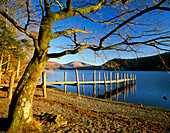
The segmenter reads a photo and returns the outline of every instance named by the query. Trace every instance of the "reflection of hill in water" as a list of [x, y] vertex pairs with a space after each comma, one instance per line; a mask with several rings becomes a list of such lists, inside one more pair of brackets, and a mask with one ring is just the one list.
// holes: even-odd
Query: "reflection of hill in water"
[[133, 95], [136, 91], [136, 83], [132, 84], [134, 83], [123, 86], [125, 85], [121, 84], [121, 85], [118, 89], [115, 87], [116, 85], [115, 83], [114, 86], [115, 90], [114, 88], [113, 90], [108, 92], [104, 94], [98, 95], [98, 98], [107, 99], [113, 99], [111, 98], [116, 97], [116, 101], [118, 101], [118, 95], [122, 93], [123, 94], [124, 102], [125, 100], [128, 96], [129, 94], [130, 96], [133, 92]]

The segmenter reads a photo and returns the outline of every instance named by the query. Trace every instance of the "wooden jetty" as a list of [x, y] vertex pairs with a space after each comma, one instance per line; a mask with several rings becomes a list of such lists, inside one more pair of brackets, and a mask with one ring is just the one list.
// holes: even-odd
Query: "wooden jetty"
[[[83, 96], [84, 94], [85, 85], [93, 85], [93, 97], [96, 97], [96, 84], [98, 84], [98, 96], [102, 96], [100, 94], [100, 84], [104, 84], [105, 86], [105, 92], [104, 96], [107, 97], [109, 92], [108, 93], [108, 89], [107, 85], [110, 84], [110, 92], [116, 92], [118, 93], [121, 88], [120, 86], [125, 86], [130, 85], [131, 87], [132, 83], [132, 82], [136, 83], [136, 74], [131, 74], [129, 75], [124, 73], [122, 76], [122, 73], [119, 77], [119, 73], [115, 73], [115, 77], [116, 78], [112, 79], [112, 72], [110, 72], [110, 79], [107, 77], [109, 77], [109, 73], [107, 72], [108, 73], [103, 72], [103, 76], [104, 80], [102, 81], [100, 76], [100, 72], [98, 72], [98, 80], [96, 80], [96, 71], [94, 70], [93, 76], [93, 80], [91, 81], [85, 81], [84, 78], [84, 73], [82, 73], [82, 79], [80, 82], [79, 76], [77, 68], [75, 71], [76, 77], [76, 81], [67, 81], [67, 74], [68, 73], [64, 72], [64, 81], [56, 82], [46, 82], [46, 72], [45, 70], [42, 74], [42, 82], [39, 82], [38, 85], [41, 85], [43, 89], [43, 95], [46, 99], [46, 86], [50, 84], [55, 85], [60, 85], [64, 84], [64, 90], [65, 94], [67, 92], [66, 87], [68, 85], [72, 85], [77, 86], [77, 95], [80, 96], [80, 85], [82, 85], [83, 89]], [[10, 84], [8, 85], [4, 84], [0, 84], [0, 88], [5, 87], [9, 87], [8, 92], [9, 90], [9, 100], [10, 98], [11, 100], [12, 96], [13, 87], [16, 87], [16, 84], [14, 84], [15, 73], [14, 72], [11, 76], [10, 80]], [[112, 84], [114, 84], [114, 90], [112, 90]]]
[[66, 87], [68, 85], [73, 85], [77, 86], [77, 95], [80, 96], [80, 85], [82, 85], [83, 87], [83, 94], [84, 96], [84, 85], [93, 85], [93, 97], [96, 97], [96, 84], [98, 84], [98, 95], [100, 95], [100, 84], [104, 84], [105, 86], [105, 92], [107, 95], [107, 84], [110, 84], [110, 93], [112, 90], [112, 84], [114, 84], [114, 91], [115, 89], [115, 84], [116, 86], [117, 92], [119, 88], [119, 84], [121, 84], [125, 86], [129, 84], [130, 84], [131, 86], [132, 82], [136, 83], [136, 74], [131, 74], [129, 75], [124, 73], [123, 75], [119, 76], [119, 73], [115, 73], [115, 79], [112, 79], [112, 72], [110, 72], [110, 79], [108, 79], [108, 73], [103, 72], [103, 75], [104, 79], [102, 82], [100, 79], [100, 71], [98, 74], [98, 80], [96, 80], [96, 71], [94, 70], [93, 76], [93, 80], [91, 81], [84, 81], [84, 72], [82, 75], [82, 81], [79, 80], [78, 70], [76, 68], [75, 72], [76, 76], [76, 81], [67, 81], [66, 79], [67, 75], [65, 71], [64, 74], [64, 81], [54, 82], [46, 82], [46, 71], [43, 72], [42, 77], [42, 82], [38, 83], [41, 84], [44, 91], [43, 92], [45, 98], [46, 96], [46, 86], [47, 84], [58, 85], [64, 84], [64, 90], [65, 94], [67, 92]]

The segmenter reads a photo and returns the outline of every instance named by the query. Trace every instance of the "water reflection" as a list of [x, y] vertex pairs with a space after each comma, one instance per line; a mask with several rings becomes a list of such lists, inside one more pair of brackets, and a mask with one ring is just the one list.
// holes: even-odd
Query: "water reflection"
[[117, 88], [116, 89], [116, 84], [115, 82], [113, 90], [110, 91], [104, 94], [102, 94], [98, 95], [98, 98], [106, 99], [110, 100], [109, 99], [113, 101], [116, 101], [114, 100], [118, 101], [120, 95], [123, 95], [123, 100], [125, 101], [128, 96], [133, 95], [134, 95], [134, 94], [136, 91], [136, 83], [127, 84], [127, 85], [122, 84]]
[[[125, 73], [132, 74], [136, 74], [137, 76], [137, 83], [130, 91], [128, 87], [125, 91], [123, 89], [122, 92], [117, 94], [117, 99], [121, 102], [125, 102], [129, 103], [140, 104], [158, 107], [166, 108], [170, 109], [170, 75], [168, 72], [162, 71], [114, 71], [114, 72], [109, 70], [107, 71], [103, 70], [105, 71], [98, 70], [96, 73], [96, 77], [98, 77], [98, 72], [112, 72], [112, 76], [114, 79], [114, 74], [115, 72], [119, 72], [121, 74]], [[68, 71], [67, 80], [70, 81], [75, 81], [76, 79], [74, 70], [58, 70], [56, 71], [47, 73], [48, 79], [47, 77], [47, 82], [56, 81], [63, 81], [64, 77], [64, 71]], [[93, 71], [91, 70], [81, 70], [80, 69], [79, 74], [80, 79], [82, 79], [82, 73], [84, 73], [85, 81], [93, 81]], [[84, 95], [87, 96], [93, 97], [93, 85], [84, 85]], [[100, 95], [105, 93], [105, 87], [102, 83], [100, 85], [96, 84], [96, 96], [97, 98], [99, 93]], [[67, 91], [70, 91], [74, 93], [77, 93], [77, 87], [68, 85], [67, 87]], [[116, 101], [116, 95], [112, 95], [113, 94], [109, 95], [108, 99], [115, 101]], [[52, 85], [55, 87], [62, 89], [64, 88], [64, 85], [59, 86], [57, 85]], [[83, 95], [82, 86], [80, 86], [80, 94]], [[165, 95], [168, 99], [166, 100], [162, 99]], [[110, 84], [108, 84], [108, 91], [110, 91]], [[114, 84], [112, 84], [112, 91], [114, 90]], [[101, 79], [99, 80], [103, 80], [103, 76], [101, 74]], [[100, 90], [97, 90], [99, 86]], [[137, 90], [134, 89], [138, 88], [137, 89]]]

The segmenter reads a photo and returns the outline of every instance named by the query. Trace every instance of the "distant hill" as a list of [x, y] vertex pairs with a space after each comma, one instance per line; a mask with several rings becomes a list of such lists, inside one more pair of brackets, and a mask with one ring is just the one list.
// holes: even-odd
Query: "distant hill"
[[65, 66], [56, 62], [50, 61], [49, 60], [46, 64], [46, 65], [45, 69], [54, 70], [60, 69], [63, 68], [67, 68], [67, 66]]
[[83, 62], [76, 61], [65, 64], [60, 64], [52, 61], [48, 61], [46, 65], [45, 69], [55, 70], [60, 69], [79, 69], [83, 68], [81, 69], [91, 67], [94, 65], [87, 64]]
[[[168, 53], [161, 54], [160, 56], [158, 55], [148, 57], [144, 57], [136, 59], [113, 59], [100, 66], [92, 66], [94, 65], [87, 64], [83, 62], [76, 61], [65, 64], [60, 64], [55, 62], [49, 61], [48, 61], [46, 65], [46, 69], [54, 70], [61, 69], [79, 69], [90, 70], [101, 69], [106, 70], [104, 69], [115, 70], [130, 70], [153, 71], [162, 71], [169, 70], [165, 67], [167, 66], [170, 67], [170, 52], [166, 52]], [[165, 66], [164, 64], [163, 62], [165, 62]], [[161, 58], [159, 57], [161, 56]]]
[[82, 67], [87, 67], [92, 66], [92, 65], [84, 63], [85, 62], [73, 61], [75, 62], [71, 62], [63, 65], [73, 68]]
[[[105, 69], [120, 70], [133, 70], [156, 71], [168, 70], [169, 69], [165, 67], [167, 66], [170, 67], [170, 52], [166, 52], [168, 53], [161, 54], [160, 56], [158, 55], [147, 57], [140, 58], [136, 59], [113, 59], [109, 61], [101, 66], [101, 69]], [[165, 62], [165, 66], [164, 64], [163, 62]], [[161, 55], [161, 59], [160, 57]]]

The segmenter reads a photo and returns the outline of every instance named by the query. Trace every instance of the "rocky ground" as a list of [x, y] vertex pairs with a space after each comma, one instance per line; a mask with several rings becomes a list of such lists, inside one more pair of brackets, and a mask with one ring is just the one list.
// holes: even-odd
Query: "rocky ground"
[[[161, 133], [170, 131], [170, 109], [165, 109], [153, 107], [138, 105], [123, 103], [116, 102], [94, 98], [87, 97], [83, 96], [78, 97], [74, 94], [69, 92], [66, 94], [62, 91], [58, 89], [51, 88], [47, 88], [47, 97], [46, 99], [42, 97], [42, 89], [37, 89], [35, 93], [33, 109], [33, 113], [35, 118], [41, 123], [41, 128], [42, 132], [56, 132], [60, 133], [67, 132], [74, 133], [72, 132], [83, 133], [90, 133], [95, 132], [93, 133], [116, 132], [124, 132], [122, 133], [137, 132], [143, 133], [152, 132], [159, 132]], [[2, 121], [7, 117], [8, 113], [8, 106], [9, 102], [5, 95], [7, 95], [5, 91], [0, 91], [0, 122], [1, 120], [0, 132], [4, 131], [3, 130]], [[50, 114], [54, 116], [58, 116], [61, 115], [67, 122], [62, 123], [61, 125], [57, 124], [53, 121], [45, 118], [46, 114]]]

